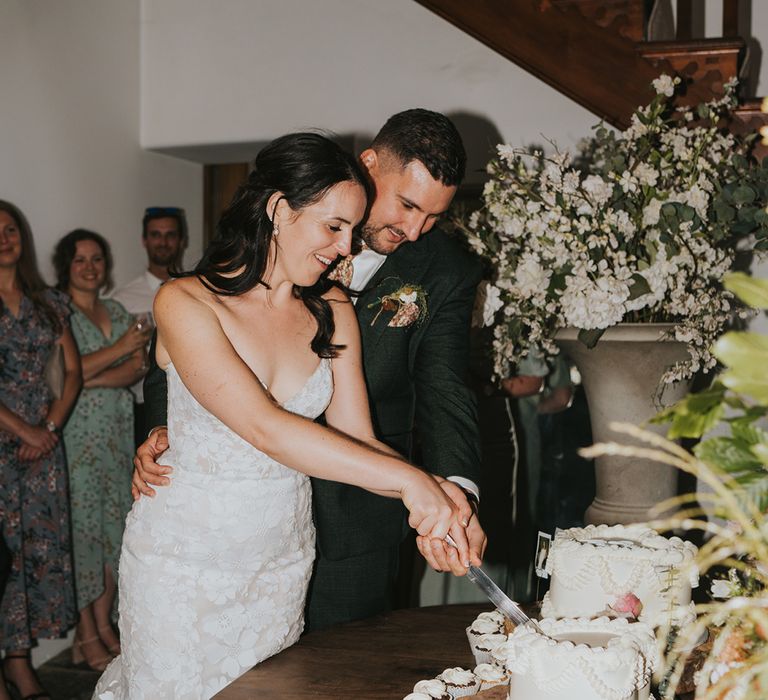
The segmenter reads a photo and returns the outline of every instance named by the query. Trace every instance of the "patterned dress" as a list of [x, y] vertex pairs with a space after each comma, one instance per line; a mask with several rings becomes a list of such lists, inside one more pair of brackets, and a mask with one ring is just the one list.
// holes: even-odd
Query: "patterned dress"
[[[128, 388], [95, 387], [83, 389], [64, 430], [64, 441], [68, 460], [74, 563], [78, 609], [84, 609], [104, 592], [104, 567], [108, 565], [116, 576], [125, 518], [132, 505], [131, 484], [133, 446], [133, 398]], [[121, 304], [113, 300], [103, 300], [111, 320], [111, 335], [107, 338], [74, 304], [70, 323], [81, 355], [89, 354], [114, 344], [134, 321]]]
[[[66, 465], [61, 441], [52, 452], [36, 461], [20, 462], [17, 457], [20, 441], [10, 433], [0, 430], [0, 521], [5, 539], [13, 555], [12, 570], [0, 606], [0, 647], [5, 650], [30, 648], [36, 639], [62, 637], [75, 622], [76, 614], [71, 558]], [[54, 331], [28, 298], [22, 297], [18, 318], [6, 307], [0, 307], [0, 402], [31, 424], [42, 424], [52, 397], [44, 379], [44, 367], [56, 341]], [[66, 296], [50, 289], [48, 299], [65, 325], [69, 314]]]

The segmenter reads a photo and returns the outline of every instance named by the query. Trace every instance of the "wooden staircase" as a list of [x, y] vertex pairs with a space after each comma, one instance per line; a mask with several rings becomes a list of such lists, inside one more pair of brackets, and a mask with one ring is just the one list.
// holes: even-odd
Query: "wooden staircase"
[[[681, 105], [696, 104], [722, 94], [724, 82], [739, 75], [746, 54], [746, 42], [739, 33], [740, 0], [723, 0], [723, 38], [692, 38], [696, 8], [700, 10], [704, 4], [693, 0], [677, 0], [677, 24], [673, 37], [663, 41], [647, 41], [653, 3], [646, 0], [415, 0], [420, 4], [447, 20], [618, 128], [625, 129], [636, 106], [648, 103], [652, 96], [651, 81], [663, 73], [678, 75], [683, 81], [683, 93], [678, 100]], [[729, 127], [742, 134], [768, 123], [768, 116], [759, 112], [760, 101], [744, 99]]]

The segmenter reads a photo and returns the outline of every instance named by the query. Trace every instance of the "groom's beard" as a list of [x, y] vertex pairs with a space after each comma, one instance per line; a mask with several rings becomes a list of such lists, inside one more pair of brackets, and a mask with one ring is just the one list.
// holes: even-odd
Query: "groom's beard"
[[389, 255], [399, 248], [403, 243], [408, 243], [408, 240], [403, 232], [396, 227], [387, 225], [379, 226], [368, 224], [363, 227], [362, 233], [362, 237], [369, 248], [382, 255]]

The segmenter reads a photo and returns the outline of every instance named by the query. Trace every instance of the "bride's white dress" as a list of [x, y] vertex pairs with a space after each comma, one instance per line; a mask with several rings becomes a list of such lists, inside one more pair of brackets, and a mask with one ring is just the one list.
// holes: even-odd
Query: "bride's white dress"
[[[194, 400], [172, 365], [168, 368], [170, 448], [161, 461], [174, 466], [171, 486], [158, 488], [154, 498], [141, 497], [128, 515], [119, 567], [120, 596], [119, 613], [122, 654], [107, 667], [93, 695], [101, 700], [201, 699], [210, 697], [259, 662], [294, 643], [303, 629], [303, 610], [315, 549], [315, 532], [311, 517], [311, 489], [308, 477], [280, 464], [242, 439]], [[314, 419], [326, 409], [333, 391], [331, 363], [324, 358], [299, 392], [282, 405], [286, 410]]]

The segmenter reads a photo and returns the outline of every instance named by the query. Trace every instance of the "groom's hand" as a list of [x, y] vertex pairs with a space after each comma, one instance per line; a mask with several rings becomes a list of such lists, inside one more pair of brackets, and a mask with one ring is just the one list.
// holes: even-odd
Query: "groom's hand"
[[168, 447], [167, 427], [160, 427], [152, 431], [147, 439], [137, 449], [133, 462], [135, 467], [132, 479], [132, 494], [135, 501], [142, 495], [154, 497], [156, 491], [148, 485], [163, 486], [170, 484], [170, 480], [165, 476], [173, 471], [171, 467], [157, 464], [157, 460]]
[[[466, 533], [469, 545], [470, 563], [480, 567], [487, 543], [487, 538], [479, 522], [475, 500], [469, 500], [465, 491], [458, 484], [435, 476], [441, 487], [459, 508], [461, 512], [468, 515], [467, 520]], [[429, 565], [435, 570], [461, 576], [467, 574], [467, 568], [462, 565], [455, 548], [449, 545], [443, 540], [432, 539], [419, 536], [416, 541], [418, 549]]]

